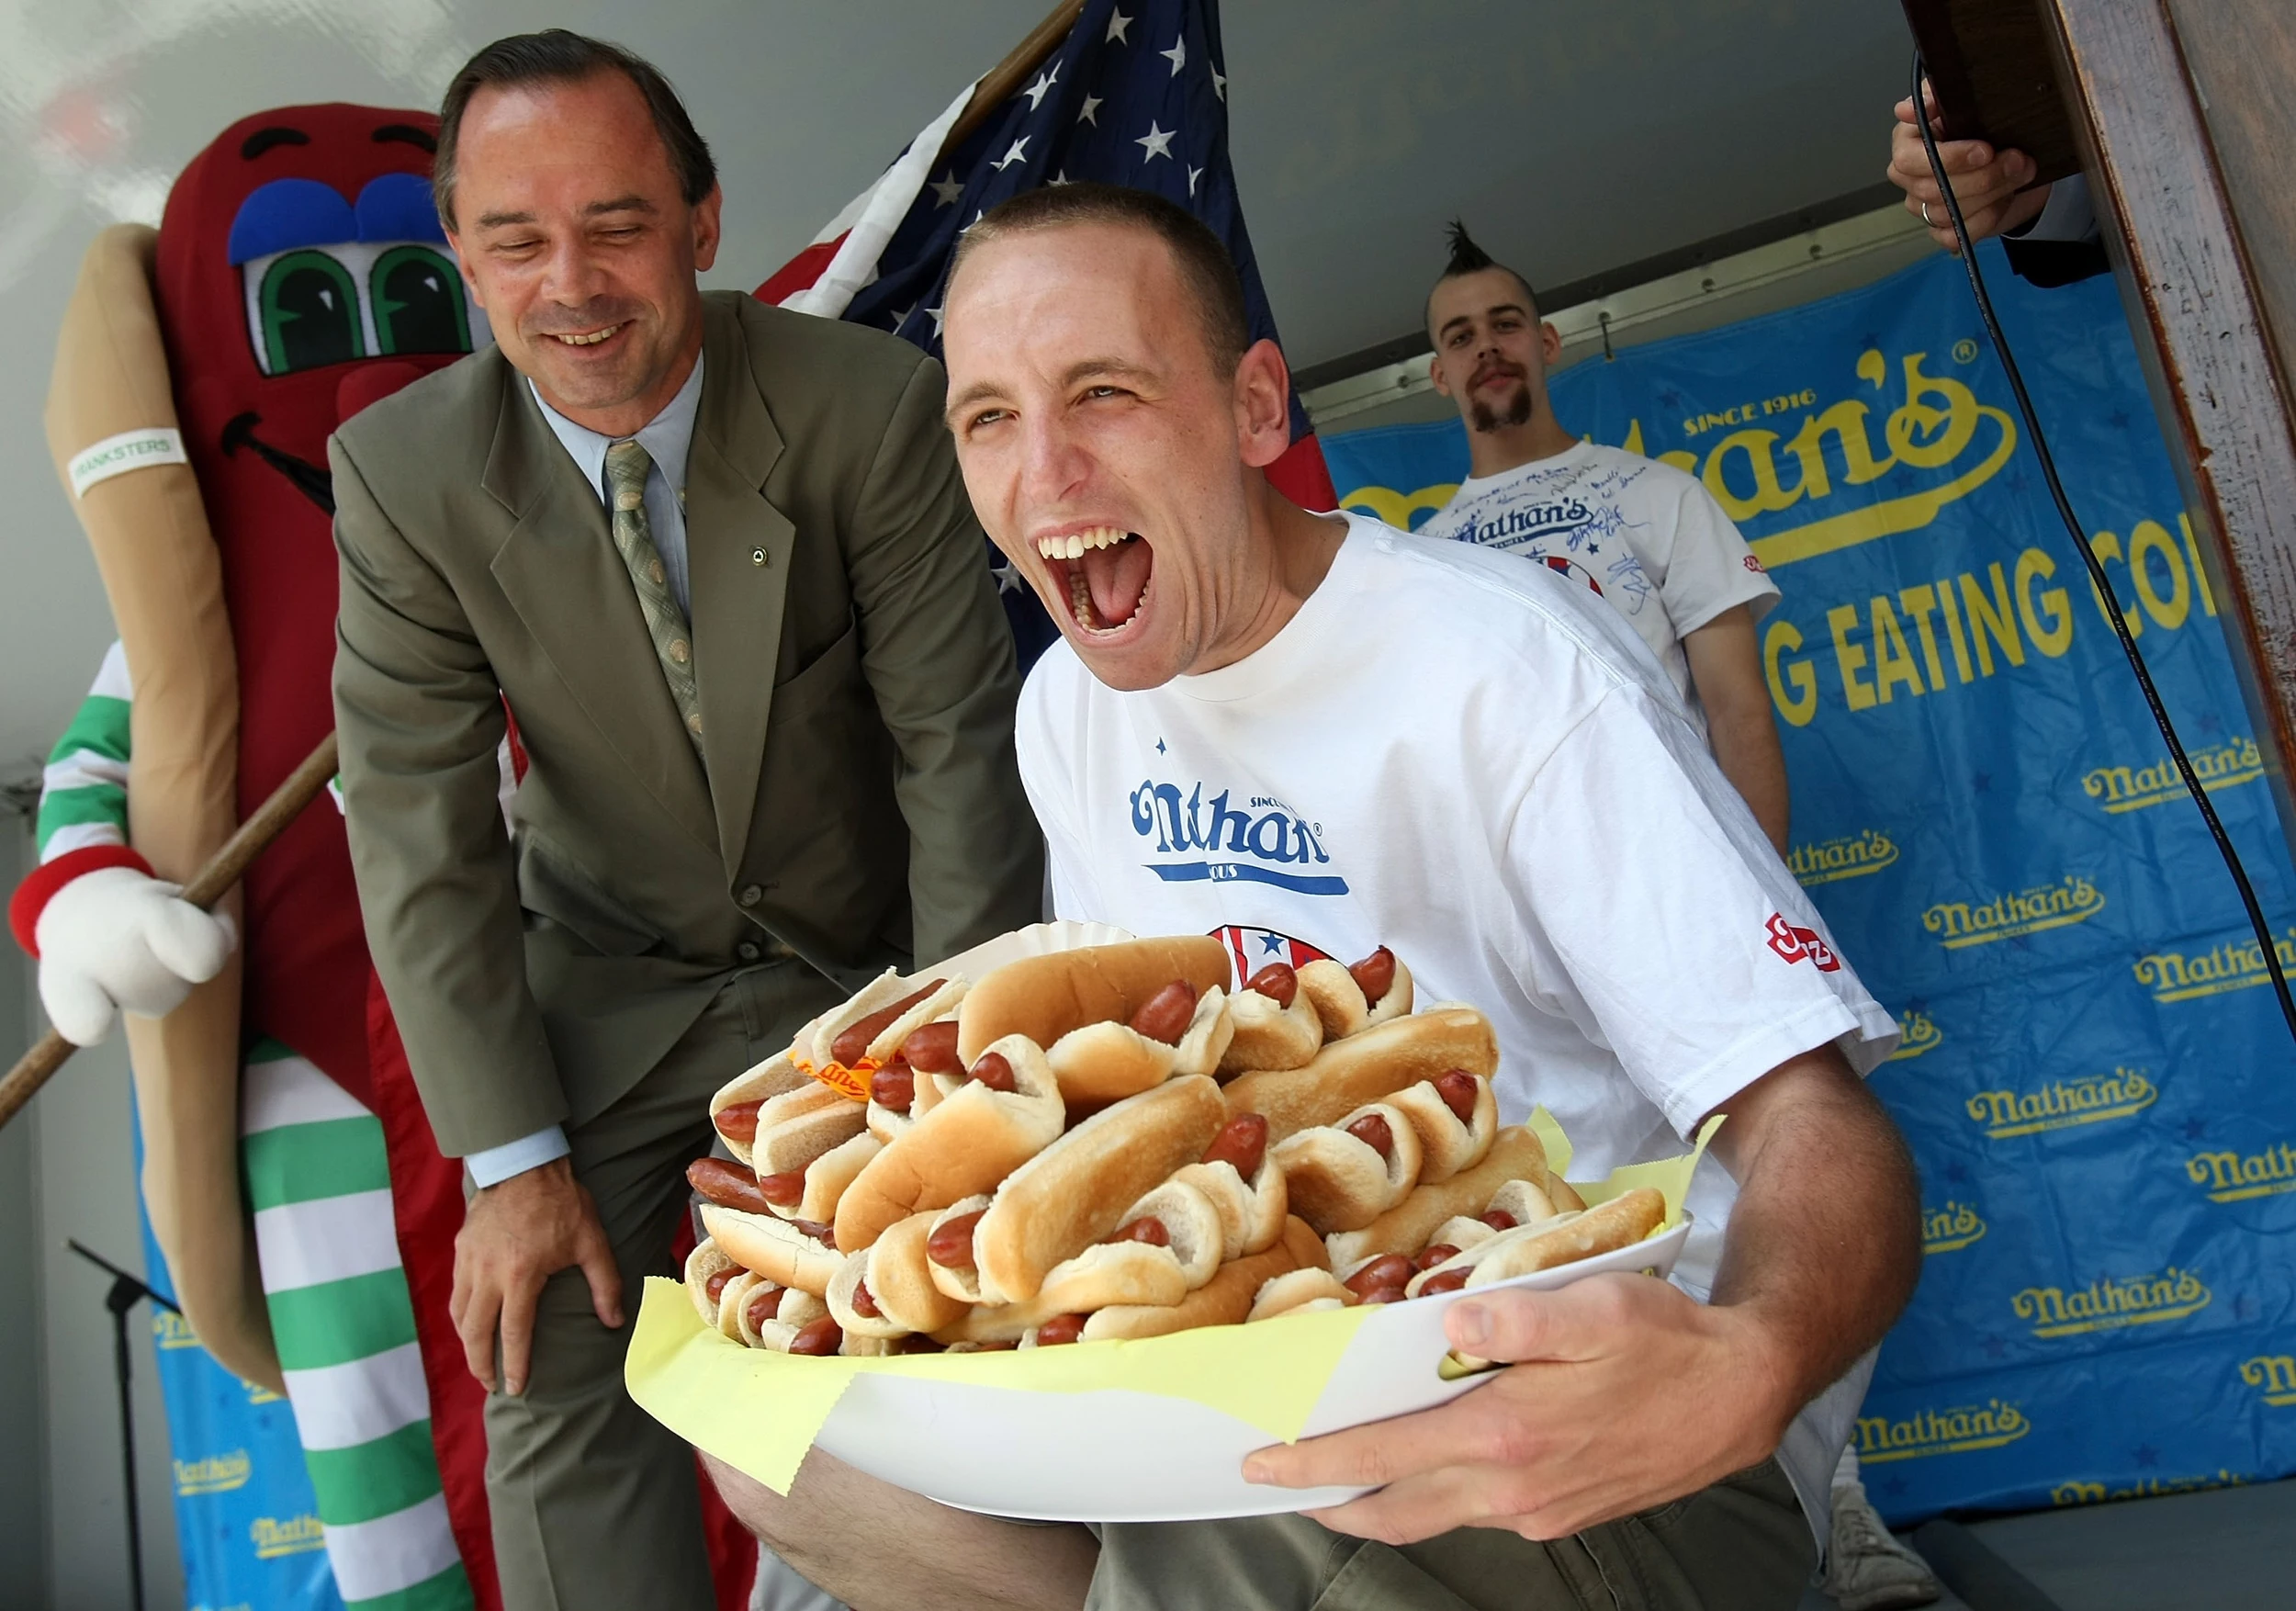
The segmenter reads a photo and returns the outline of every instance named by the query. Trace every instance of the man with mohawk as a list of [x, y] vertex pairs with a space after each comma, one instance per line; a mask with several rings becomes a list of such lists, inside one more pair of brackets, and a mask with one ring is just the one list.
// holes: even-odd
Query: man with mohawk
[[1779, 591], [1713, 496], [1693, 476], [1636, 454], [1579, 440], [1553, 416], [1546, 376], [1560, 352], [1560, 335], [1541, 319], [1525, 276], [1493, 260], [1454, 221], [1447, 265], [1429, 297], [1426, 312], [1434, 387], [1455, 402], [1468, 431], [1471, 475], [1422, 533], [1514, 552], [1585, 583], [1619, 611], [1650, 648], [1705, 728], [1715, 759], [1782, 855], [1787, 845], [1788, 794], [1783, 755], [1761, 666], [1755, 623]]

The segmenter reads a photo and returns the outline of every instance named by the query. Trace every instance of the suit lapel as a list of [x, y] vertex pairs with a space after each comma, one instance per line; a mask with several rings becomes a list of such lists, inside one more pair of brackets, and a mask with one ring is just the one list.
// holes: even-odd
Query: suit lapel
[[490, 570], [537, 645], [617, 755], [661, 806], [703, 845], [716, 838], [706, 784], [684, 735], [626, 569], [613, 544], [602, 503], [549, 430], [522, 377], [505, 365], [505, 389], [483, 485], [517, 520]]
[[795, 528], [760, 491], [784, 445], [755, 383], [748, 345], [736, 310], [713, 299], [706, 306], [703, 392], [688, 461], [685, 508], [697, 682], [717, 840], [729, 875], [738, 870], [745, 853], [760, 785]]

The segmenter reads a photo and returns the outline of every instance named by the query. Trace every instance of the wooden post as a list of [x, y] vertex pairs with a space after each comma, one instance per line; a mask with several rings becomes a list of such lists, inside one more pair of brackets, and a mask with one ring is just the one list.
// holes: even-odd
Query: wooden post
[[[2296, 847], [2296, 810], [2287, 770], [2296, 751], [2296, 450], [2282, 356], [2296, 351], [2296, 211], [2279, 159], [2290, 123], [2271, 110], [2296, 101], [2296, 11], [2283, 0], [2039, 0], [2074, 117], [2090, 188], [2158, 415], [2172, 452], [2269, 773], [2284, 831]], [[2268, 283], [2280, 323], [2278, 351], [2258, 289]]]

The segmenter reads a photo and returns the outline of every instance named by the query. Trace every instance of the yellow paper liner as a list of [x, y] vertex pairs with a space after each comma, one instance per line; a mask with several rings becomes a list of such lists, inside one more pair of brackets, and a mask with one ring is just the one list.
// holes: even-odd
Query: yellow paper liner
[[[1246, 1325], [1199, 1328], [1157, 1337], [1010, 1351], [859, 1358], [806, 1358], [747, 1347], [704, 1324], [680, 1279], [650, 1278], [624, 1369], [627, 1389], [636, 1403], [690, 1442], [783, 1495], [850, 1380], [861, 1373], [883, 1373], [1034, 1392], [1080, 1392], [1117, 1389], [1192, 1401], [1259, 1428], [1276, 1441], [1295, 1441], [1355, 1334], [1375, 1310], [1366, 1307], [1294, 1314]], [[1689, 1180], [1721, 1118], [1703, 1126], [1691, 1153], [1675, 1158], [1624, 1166], [1601, 1182], [1574, 1185], [1591, 1206], [1641, 1185], [1661, 1190], [1669, 1211], [1660, 1232], [1678, 1222]], [[1542, 1107], [1529, 1120], [1559, 1173], [1570, 1155], [1570, 1142]]]

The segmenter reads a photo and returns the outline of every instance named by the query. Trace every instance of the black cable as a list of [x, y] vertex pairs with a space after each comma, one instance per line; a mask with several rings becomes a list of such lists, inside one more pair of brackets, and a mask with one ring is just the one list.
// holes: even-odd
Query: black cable
[[2007, 377], [2055, 507], [2081, 558], [2185, 787], [2198, 807], [2236, 886], [2291, 1037], [2296, 1039], [2296, 1007], [2266, 918], [2240, 859], [2191, 764], [2132, 635], [2110, 582], [2072, 509], [2021, 376], [1993, 310], [1959, 201], [1945, 174], [1925, 96], [1926, 66], [1918, 49], [1914, 56], [1912, 96], [1917, 122], [1934, 178], [1951, 220], [1956, 242], [1983, 322]]

